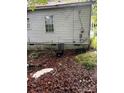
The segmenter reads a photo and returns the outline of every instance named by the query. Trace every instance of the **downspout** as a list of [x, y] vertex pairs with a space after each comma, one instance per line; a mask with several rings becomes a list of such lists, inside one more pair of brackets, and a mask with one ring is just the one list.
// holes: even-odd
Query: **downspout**
[[[90, 36], [91, 24], [91, 17], [92, 7], [92, 3], [90, 6], [90, 13], [89, 26], [89, 31], [88, 36], [89, 34], [89, 40], [88, 41], [90, 45]], [[89, 0], [91, 1], [93, 0]]]
[[78, 13], [79, 21], [81, 26], [81, 30], [79, 36], [79, 40], [81, 44], [82, 40], [83, 35], [82, 35], [84, 31], [83, 24], [81, 18], [80, 14], [81, 16], [81, 11], [79, 7], [78, 5]]
[[74, 38], [74, 7], [73, 10], [73, 43], [75, 43]]
[[[80, 8], [78, 4], [78, 13], [79, 19], [81, 26], [81, 31], [83, 28], [83, 23], [81, 22], [80, 11], [81, 13]], [[79, 0], [78, 1], [79, 3]]]

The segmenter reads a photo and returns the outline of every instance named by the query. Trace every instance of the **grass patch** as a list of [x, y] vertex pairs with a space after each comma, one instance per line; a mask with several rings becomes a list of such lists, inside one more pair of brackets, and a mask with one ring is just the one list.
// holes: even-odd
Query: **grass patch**
[[76, 62], [77, 62], [85, 66], [85, 68], [89, 70], [94, 68], [96, 66], [97, 62], [97, 56], [96, 52], [86, 52], [88, 53], [84, 53], [76, 56], [75, 58]]

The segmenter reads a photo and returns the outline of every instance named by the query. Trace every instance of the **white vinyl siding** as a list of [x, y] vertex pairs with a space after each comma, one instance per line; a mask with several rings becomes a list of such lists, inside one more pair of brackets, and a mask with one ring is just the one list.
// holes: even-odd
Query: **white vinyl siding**
[[[28, 37], [30, 40], [30, 42], [61, 42], [67, 43], [65, 42], [73, 42], [74, 39], [77, 42], [79, 42], [79, 35], [81, 30], [81, 26], [78, 14], [78, 7], [66, 7], [68, 8], [51, 9], [40, 10], [32, 12], [28, 12], [28, 16], [30, 17], [31, 21], [31, 28], [32, 30], [28, 32]], [[84, 29], [84, 34], [83, 32], [82, 36], [84, 39], [89, 39], [89, 38], [90, 24], [90, 6], [88, 5], [86, 6], [80, 7], [81, 11], [81, 19]], [[50, 16], [53, 15], [53, 24], [54, 33], [46, 33], [45, 21], [45, 17], [48, 16]]]
[[30, 29], [30, 20], [31, 19], [27, 18], [27, 29]]

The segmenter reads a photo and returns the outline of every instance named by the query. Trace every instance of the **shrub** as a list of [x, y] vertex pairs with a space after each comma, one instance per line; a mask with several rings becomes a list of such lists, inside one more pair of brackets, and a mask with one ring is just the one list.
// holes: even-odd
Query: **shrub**
[[97, 49], [97, 37], [95, 35], [92, 39], [91, 37], [91, 43], [90, 47], [94, 49]]
[[76, 56], [75, 59], [77, 62], [85, 66], [85, 68], [89, 70], [94, 68], [96, 65], [97, 61], [97, 57], [96, 52], [86, 52], [88, 53], [81, 54]]

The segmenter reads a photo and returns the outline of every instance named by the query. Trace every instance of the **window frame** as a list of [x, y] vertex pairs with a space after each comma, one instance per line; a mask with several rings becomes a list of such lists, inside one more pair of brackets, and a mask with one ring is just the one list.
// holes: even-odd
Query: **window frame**
[[[46, 33], [53, 33], [54, 32], [54, 28], [53, 15], [48, 15], [50, 16], [45, 16], [45, 27]], [[47, 19], [47, 17], [48, 17], [48, 18]]]

